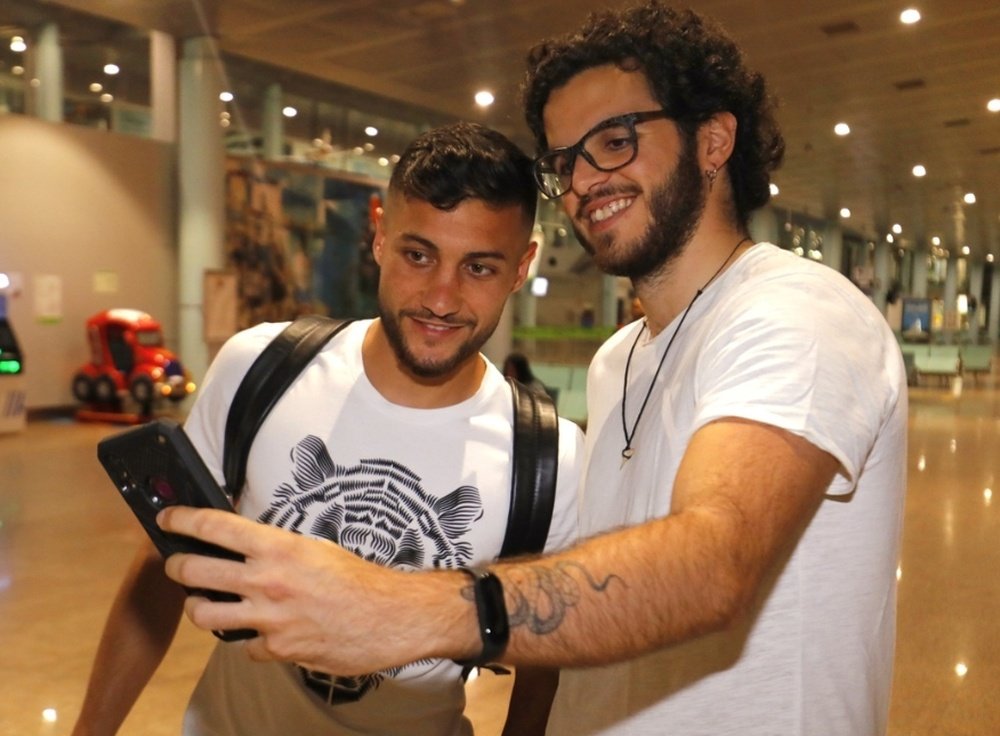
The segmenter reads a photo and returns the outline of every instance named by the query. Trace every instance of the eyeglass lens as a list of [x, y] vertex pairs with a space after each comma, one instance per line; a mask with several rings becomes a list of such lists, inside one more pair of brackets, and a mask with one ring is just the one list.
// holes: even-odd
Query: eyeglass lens
[[576, 157], [579, 153], [594, 167], [602, 171], [613, 171], [630, 163], [636, 155], [636, 139], [634, 127], [626, 122], [618, 122], [594, 130], [576, 145], [565, 149], [553, 151], [539, 159], [537, 165], [540, 186], [547, 196], [554, 197], [560, 196], [570, 189]]

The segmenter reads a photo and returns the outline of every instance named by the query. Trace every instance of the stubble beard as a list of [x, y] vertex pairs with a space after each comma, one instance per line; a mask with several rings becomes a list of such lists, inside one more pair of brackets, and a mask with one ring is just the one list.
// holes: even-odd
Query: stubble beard
[[694, 137], [685, 136], [683, 148], [673, 171], [664, 182], [654, 189], [649, 198], [650, 222], [644, 234], [630, 242], [616, 244], [612, 233], [600, 235], [590, 242], [573, 221], [573, 227], [578, 239], [585, 249], [592, 254], [599, 268], [610, 275], [627, 277], [634, 283], [651, 280], [664, 273], [690, 242], [704, 210], [707, 198], [698, 164]]
[[[473, 356], [477, 355], [497, 325], [486, 331], [476, 331], [477, 322], [442, 319], [424, 310], [403, 310], [396, 314], [387, 309], [380, 299], [378, 309], [381, 322], [389, 344], [397, 360], [406, 371], [421, 379], [438, 379], [447, 377], [454, 372]], [[402, 331], [401, 320], [407, 318], [432, 319], [438, 322], [472, 327], [472, 335], [449, 356], [436, 360], [421, 359], [411, 350]]]

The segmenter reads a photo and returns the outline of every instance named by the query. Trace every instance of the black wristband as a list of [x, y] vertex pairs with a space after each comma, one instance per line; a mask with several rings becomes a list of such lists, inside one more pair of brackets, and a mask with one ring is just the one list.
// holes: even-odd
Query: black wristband
[[461, 571], [472, 577], [474, 596], [483, 648], [479, 657], [457, 662], [464, 667], [478, 667], [496, 661], [503, 655], [509, 640], [509, 624], [503, 589], [500, 579], [486, 568], [461, 568]]

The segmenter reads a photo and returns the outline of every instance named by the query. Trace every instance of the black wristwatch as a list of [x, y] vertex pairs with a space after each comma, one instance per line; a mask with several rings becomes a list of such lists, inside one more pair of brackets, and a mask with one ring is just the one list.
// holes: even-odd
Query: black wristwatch
[[500, 579], [486, 568], [461, 568], [461, 571], [472, 577], [474, 595], [483, 647], [481, 654], [476, 658], [457, 662], [464, 667], [479, 667], [498, 660], [503, 654], [509, 641], [509, 624], [503, 589]]

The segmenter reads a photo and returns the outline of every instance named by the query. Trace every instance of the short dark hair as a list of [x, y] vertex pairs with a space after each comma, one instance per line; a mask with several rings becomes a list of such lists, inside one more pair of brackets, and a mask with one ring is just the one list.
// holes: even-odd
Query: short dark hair
[[467, 199], [480, 200], [493, 207], [520, 205], [529, 224], [534, 222], [537, 198], [530, 157], [501, 133], [476, 123], [461, 122], [438, 127], [422, 134], [411, 142], [396, 165], [389, 182], [389, 193], [401, 193], [406, 198], [423, 200], [442, 210], [451, 210]]
[[617, 11], [608, 10], [592, 13], [576, 33], [540, 42], [528, 54], [528, 69], [522, 88], [526, 119], [541, 153], [548, 147], [542, 116], [550, 94], [585, 69], [608, 64], [644, 73], [657, 100], [687, 137], [693, 137], [700, 125], [719, 112], [731, 112], [738, 122], [734, 149], [727, 166], [733, 192], [734, 206], [739, 223], [745, 227], [751, 212], [767, 203], [770, 197], [770, 173], [781, 164], [785, 144], [774, 116], [774, 102], [768, 94], [763, 76], [746, 68], [741, 50], [718, 25], [688, 10], [676, 11], [657, 0], [646, 0], [643, 4]]

